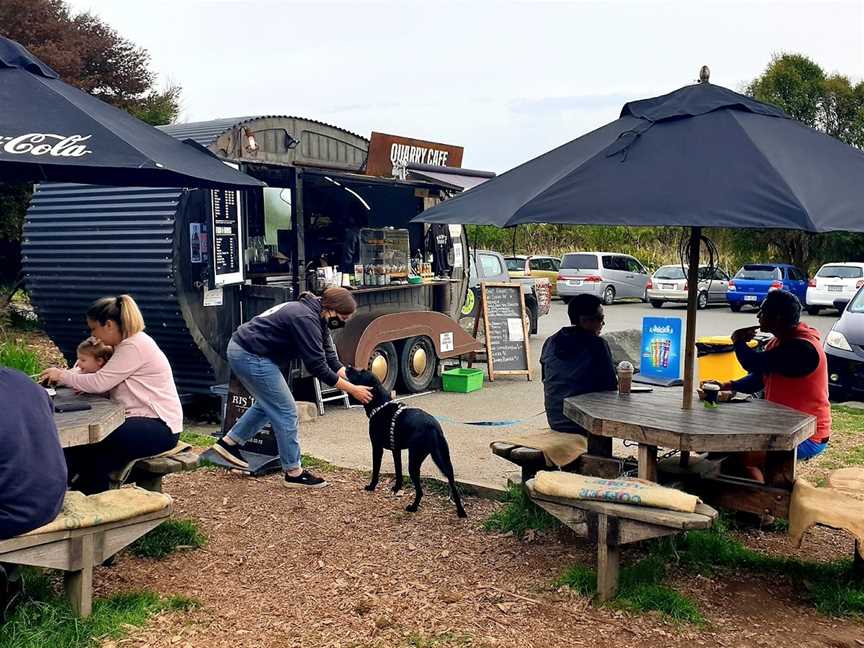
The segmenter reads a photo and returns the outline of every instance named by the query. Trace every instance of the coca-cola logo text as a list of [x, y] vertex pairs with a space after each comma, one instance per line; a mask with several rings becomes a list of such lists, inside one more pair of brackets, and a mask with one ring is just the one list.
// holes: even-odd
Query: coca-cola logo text
[[46, 155], [54, 157], [82, 157], [93, 152], [84, 143], [92, 136], [74, 135], [67, 136], [47, 133], [30, 133], [17, 136], [0, 136], [0, 151], [11, 154], [41, 156]]

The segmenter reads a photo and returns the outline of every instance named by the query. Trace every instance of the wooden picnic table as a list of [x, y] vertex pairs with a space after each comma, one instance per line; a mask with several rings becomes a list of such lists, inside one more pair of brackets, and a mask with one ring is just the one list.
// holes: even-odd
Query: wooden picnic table
[[582, 464], [590, 474], [592, 465], [602, 465], [612, 459], [612, 438], [638, 443], [638, 474], [640, 478], [658, 482], [658, 447], [682, 451], [681, 465], [686, 467], [690, 453], [725, 453], [766, 452], [765, 484], [719, 472], [700, 474], [702, 497], [727, 508], [783, 517], [787, 516], [795, 474], [797, 446], [816, 432], [816, 417], [759, 398], [745, 402], [721, 403], [717, 409], [706, 409], [699, 402], [692, 410], [681, 409], [682, 393], [681, 388], [658, 388], [651, 392], [620, 395], [616, 392], [596, 392], [568, 398], [564, 400], [564, 413], [588, 431], [588, 454]]
[[96, 395], [82, 394], [75, 395], [70, 388], [58, 388], [54, 401], [78, 399], [85, 400], [91, 405], [91, 409], [72, 412], [55, 412], [54, 419], [58, 429], [61, 444], [62, 448], [98, 443], [125, 422], [125, 411], [123, 406], [104, 397]]

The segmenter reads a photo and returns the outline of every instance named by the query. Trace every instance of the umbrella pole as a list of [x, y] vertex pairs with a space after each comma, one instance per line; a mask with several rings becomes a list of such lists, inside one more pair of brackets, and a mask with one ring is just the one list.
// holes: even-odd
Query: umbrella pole
[[688, 287], [688, 295], [684, 355], [683, 400], [682, 409], [692, 409], [692, 405], [694, 389], [694, 364], [696, 329], [697, 304], [699, 287], [698, 282], [699, 263], [701, 239], [701, 227], [692, 227], [690, 233], [687, 283]]

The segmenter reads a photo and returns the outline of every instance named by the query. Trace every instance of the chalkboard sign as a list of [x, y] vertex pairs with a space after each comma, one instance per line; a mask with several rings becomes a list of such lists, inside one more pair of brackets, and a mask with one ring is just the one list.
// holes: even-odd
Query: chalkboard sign
[[220, 190], [211, 190], [209, 205], [212, 227], [212, 234], [213, 247], [212, 252], [214, 287], [243, 282], [241, 247], [242, 243], [240, 198], [240, 191]]
[[490, 381], [494, 380], [496, 375], [525, 375], [531, 380], [530, 363], [530, 348], [528, 337], [526, 310], [521, 284], [481, 282], [482, 312], [484, 321], [488, 372]]

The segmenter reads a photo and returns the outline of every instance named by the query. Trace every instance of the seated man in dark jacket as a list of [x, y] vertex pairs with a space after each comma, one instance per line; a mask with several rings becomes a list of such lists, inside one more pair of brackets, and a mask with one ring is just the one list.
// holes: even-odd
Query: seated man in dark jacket
[[53, 416], [53, 406], [44, 388], [35, 383], [24, 374], [12, 369], [0, 368], [0, 410], [4, 419], [0, 423], [0, 515], [0, 540], [10, 538], [37, 528], [51, 521], [58, 515], [63, 502], [67, 481], [66, 465]]
[[541, 362], [547, 420], [551, 428], [556, 431], [586, 434], [586, 430], [563, 415], [563, 400], [568, 397], [590, 392], [617, 390], [617, 378], [609, 346], [600, 336], [604, 321], [604, 314], [601, 300], [593, 295], [583, 294], [573, 297], [568, 306], [568, 314], [571, 326], [565, 327], [546, 340], [541, 353]]

